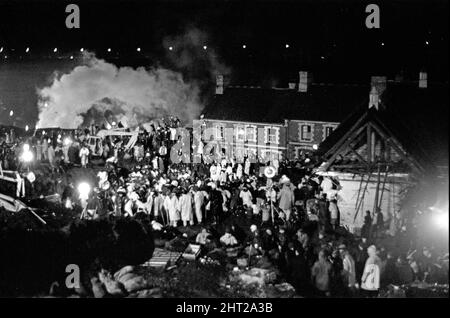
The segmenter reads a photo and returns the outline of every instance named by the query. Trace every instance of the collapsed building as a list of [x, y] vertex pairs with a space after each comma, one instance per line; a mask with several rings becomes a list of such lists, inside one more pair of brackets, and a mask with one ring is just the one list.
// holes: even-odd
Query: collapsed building
[[405, 219], [412, 210], [422, 209], [433, 205], [437, 199], [435, 195], [440, 185], [436, 183], [438, 172], [437, 166], [444, 158], [436, 158], [436, 147], [433, 140], [428, 140], [424, 137], [428, 133], [421, 129], [420, 121], [428, 120], [424, 117], [414, 118], [408, 115], [413, 111], [419, 114], [425, 112], [431, 103], [448, 103], [445, 85], [428, 85], [419, 80], [419, 86], [386, 80], [386, 77], [373, 77], [368, 105], [363, 105], [353, 112], [320, 146], [318, 152], [321, 158], [321, 163], [316, 170], [317, 174], [337, 180], [339, 186], [328, 189], [330, 195], [337, 195], [341, 214], [341, 223], [356, 233], [363, 225], [365, 212], [369, 210], [372, 216], [378, 208], [383, 214], [384, 220]]

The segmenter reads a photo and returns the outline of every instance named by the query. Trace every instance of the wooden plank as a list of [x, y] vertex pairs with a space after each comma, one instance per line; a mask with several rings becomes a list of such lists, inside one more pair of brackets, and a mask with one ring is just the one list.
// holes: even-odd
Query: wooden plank
[[364, 113], [359, 119], [352, 127], [348, 132], [344, 134], [338, 142], [332, 147], [328, 150], [324, 156], [324, 157], [328, 157], [330, 155], [335, 153], [337, 148], [338, 150], [342, 144], [350, 137], [361, 123], [367, 116], [367, 113]]
[[424, 171], [422, 166], [415, 160], [408, 155], [402, 148], [400, 144], [393, 136], [391, 137], [387, 135], [378, 127], [369, 123], [370, 126], [379, 134], [383, 137], [390, 146], [396, 150], [401, 157], [412, 165], [413, 169], [417, 170], [422, 175]]
[[367, 135], [366, 148], [367, 146], [367, 161], [370, 165], [372, 162], [372, 151], [371, 134], [372, 132], [370, 123], [368, 123], [366, 127], [367, 127], [366, 131]]
[[356, 133], [346, 140], [344, 144], [339, 148], [327, 162], [325, 165], [325, 169], [328, 169], [332, 164], [339, 154], [340, 155], [342, 152], [342, 150], [346, 149], [350, 144], [353, 141], [358, 137], [361, 132], [365, 129], [366, 125], [362, 126], [364, 127], [360, 127]]

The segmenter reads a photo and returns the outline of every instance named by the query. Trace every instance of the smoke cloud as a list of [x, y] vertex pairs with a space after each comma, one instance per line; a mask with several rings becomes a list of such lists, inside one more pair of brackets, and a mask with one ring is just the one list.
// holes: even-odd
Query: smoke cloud
[[194, 28], [190, 28], [182, 35], [164, 39], [163, 44], [167, 50], [167, 67], [158, 66], [147, 68], [118, 67], [104, 60], [97, 58], [94, 53], [85, 53], [84, 58], [84, 64], [76, 67], [68, 74], [55, 74], [51, 85], [38, 90], [39, 119], [36, 128], [50, 127], [73, 128], [88, 125], [116, 121], [120, 121], [126, 126], [133, 126], [167, 116], [174, 116], [180, 119], [183, 124], [192, 125], [192, 120], [200, 115], [206, 97], [203, 93], [206, 83], [210, 84], [217, 74], [229, 74], [229, 69], [220, 62], [214, 50], [210, 49], [204, 50], [203, 46], [208, 40], [206, 33]]
[[201, 112], [202, 106], [199, 99], [199, 89], [195, 83], [191, 84], [184, 81], [181, 74], [167, 69], [161, 68], [152, 69], [124, 67], [119, 68], [92, 55], [87, 58], [87, 64], [75, 67], [70, 74], [56, 75], [51, 86], [38, 90], [40, 114], [37, 128], [49, 127], [76, 128], [83, 124], [90, 124], [86, 121], [88, 112], [96, 114], [96, 119], [109, 109], [122, 121], [124, 125], [131, 126], [153, 119], [169, 115], [177, 116], [183, 122], [189, 122]]

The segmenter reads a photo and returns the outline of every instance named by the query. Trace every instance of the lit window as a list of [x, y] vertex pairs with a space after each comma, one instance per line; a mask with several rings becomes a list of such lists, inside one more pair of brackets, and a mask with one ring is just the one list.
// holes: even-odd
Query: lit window
[[225, 129], [223, 125], [217, 125], [216, 128], [216, 139], [221, 140], [225, 139], [224, 138], [224, 135]]
[[246, 126], [246, 133], [245, 131], [246, 136], [246, 140], [252, 142], [256, 142], [256, 126], [252, 126], [248, 125], [250, 126]]
[[302, 124], [301, 127], [301, 141], [312, 141], [312, 126], [307, 124]]
[[334, 130], [335, 130], [336, 126], [334, 125], [325, 125], [323, 128], [323, 140], [324, 140], [329, 137]]
[[236, 141], [239, 142], [243, 142], [245, 141], [245, 137], [246, 135], [244, 126], [238, 125], [240, 126], [236, 126]]

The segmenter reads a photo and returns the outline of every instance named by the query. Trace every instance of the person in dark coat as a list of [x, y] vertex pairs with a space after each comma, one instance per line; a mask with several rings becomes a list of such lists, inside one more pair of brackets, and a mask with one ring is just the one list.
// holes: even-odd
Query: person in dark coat
[[294, 245], [291, 243], [286, 253], [288, 260], [288, 264], [287, 271], [289, 274], [288, 278], [291, 283], [299, 295], [305, 297], [311, 296], [310, 273], [309, 267], [304, 255], [303, 248], [294, 248]]
[[361, 229], [361, 237], [368, 239], [369, 239], [371, 235], [372, 223], [372, 218], [370, 214], [370, 211], [367, 210], [364, 218], [364, 223]]
[[210, 203], [210, 209], [212, 216], [216, 222], [220, 224], [220, 223], [223, 218], [223, 198], [222, 193], [214, 188], [210, 191], [209, 197]]

